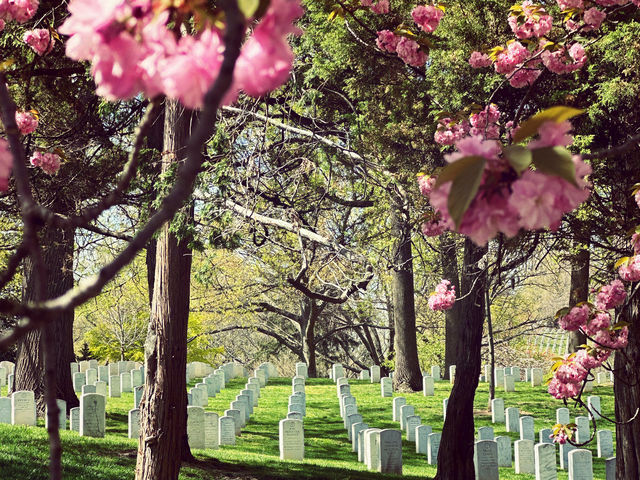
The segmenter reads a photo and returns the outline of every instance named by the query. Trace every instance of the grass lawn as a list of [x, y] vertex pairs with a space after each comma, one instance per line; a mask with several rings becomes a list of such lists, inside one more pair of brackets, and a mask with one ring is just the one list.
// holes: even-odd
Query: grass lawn
[[[288, 397], [291, 393], [291, 379], [275, 378], [262, 390], [259, 404], [234, 446], [224, 446], [217, 450], [195, 450], [196, 463], [183, 465], [180, 479], [206, 480], [234, 478], [243, 479], [366, 479], [399, 477], [368, 472], [353, 452], [340, 416], [335, 384], [327, 379], [309, 379], [306, 386], [307, 414], [305, 421], [305, 458], [304, 462], [280, 461], [278, 447], [278, 421], [286, 416]], [[124, 393], [121, 398], [108, 398], [107, 409], [106, 437], [102, 439], [83, 438], [68, 430], [62, 432], [64, 478], [72, 480], [120, 480], [133, 478], [137, 440], [127, 439], [127, 411], [133, 407], [133, 393]], [[48, 439], [40, 418], [38, 427], [16, 427], [0, 424], [0, 480], [24, 479], [37, 480], [47, 479]], [[545, 387], [532, 388], [524, 383], [516, 383], [516, 393], [499, 392], [497, 396], [505, 399], [505, 407], [519, 407], [521, 415], [532, 415], [535, 419], [536, 436], [541, 428], [550, 428], [555, 422], [555, 409], [564, 405], [548, 396]], [[350, 380], [352, 394], [356, 397], [359, 412], [370, 426], [380, 428], [399, 428], [399, 424], [391, 420], [392, 398], [381, 398], [379, 384], [371, 384], [366, 381]], [[434, 431], [442, 431], [442, 401], [450, 394], [450, 384], [436, 381], [434, 397], [424, 397], [421, 393], [402, 394], [421, 417], [423, 424], [431, 425]], [[435, 466], [428, 465], [425, 456], [415, 454], [415, 444], [403, 441], [403, 476], [410, 479], [431, 478], [436, 474]], [[489, 384], [482, 383], [476, 394], [476, 427], [490, 425], [494, 427], [495, 435], [508, 435], [514, 441], [519, 438], [516, 434], [506, 433], [504, 425], [492, 425], [490, 415], [486, 410]], [[246, 379], [232, 379], [216, 398], [210, 398], [207, 410], [222, 414], [246, 383]], [[613, 392], [611, 386], [595, 387], [592, 394], [601, 396], [603, 413], [613, 416]], [[512, 468], [500, 468], [500, 478], [510, 480], [534, 480], [534, 475], [516, 475]], [[604, 460], [595, 458], [595, 441], [591, 448], [594, 455], [594, 479], [605, 479]], [[572, 417], [583, 415], [584, 411], [570, 408]], [[606, 421], [599, 421], [601, 428], [613, 429]], [[559, 471], [558, 480], [567, 480], [566, 472]], [[6, 386], [1, 392], [6, 396]]]

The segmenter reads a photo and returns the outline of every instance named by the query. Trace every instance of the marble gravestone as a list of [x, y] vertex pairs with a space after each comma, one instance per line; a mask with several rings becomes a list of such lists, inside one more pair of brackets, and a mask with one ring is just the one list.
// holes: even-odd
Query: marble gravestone
[[119, 375], [117, 376], [113, 375], [115, 376], [110, 376], [109, 381], [109, 397], [120, 397], [121, 395], [120, 384], [120, 379]]
[[512, 461], [511, 438], [507, 436], [498, 436], [494, 438], [497, 445], [498, 463], [498, 467], [512, 467]]
[[370, 368], [370, 379], [371, 383], [379, 383], [381, 378], [380, 375], [380, 366], [376, 365], [372, 365]]
[[187, 432], [189, 447], [193, 449], [205, 449], [205, 412], [203, 407], [195, 405], [195, 406], [187, 406]]
[[279, 421], [279, 442], [280, 460], [304, 460], [304, 433], [302, 421], [290, 419], [284, 419]]
[[128, 438], [133, 439], [138, 439], [140, 430], [140, 409], [136, 409], [129, 410], [128, 415]]
[[546, 443], [551, 444], [554, 442], [551, 438], [553, 431], [552, 429], [547, 428], [545, 429], [541, 429], [539, 432], [539, 443]]
[[364, 431], [364, 462], [368, 469], [377, 471], [379, 463], [379, 436], [381, 429], [371, 428]]
[[488, 426], [478, 427], [478, 441], [485, 440], [494, 440], [494, 431], [493, 427]]
[[505, 423], [505, 415], [504, 400], [501, 398], [495, 398], [491, 401], [492, 419], [492, 423]]
[[224, 416], [219, 418], [219, 426], [218, 430], [219, 434], [219, 445], [235, 445], [235, 436], [236, 422], [233, 416]]
[[534, 446], [534, 467], [536, 480], [557, 480], [557, 475], [556, 454], [555, 445], [551, 443], [541, 443]]
[[363, 422], [358, 422], [353, 424], [352, 423], [351, 433], [352, 447], [352, 451], [358, 453], [358, 436], [360, 431], [365, 430], [369, 428], [368, 424]]
[[441, 371], [439, 366], [437, 365], [435, 365], [431, 367], [431, 376], [434, 380], [435, 381], [440, 381], [441, 377]]
[[432, 433], [432, 427], [427, 425], [419, 425], [415, 430], [416, 449], [416, 453], [419, 454], [427, 455], [427, 443], [428, 435]]
[[519, 420], [520, 439], [530, 440], [535, 443], [534, 418], [531, 416], [522, 416]]
[[561, 424], [569, 424], [570, 422], [570, 413], [568, 409], [563, 407], [561, 408], [557, 408], [556, 411], [556, 423]]
[[427, 460], [428, 464], [432, 465], [436, 465], [441, 438], [441, 433], [432, 433], [427, 435]]
[[611, 457], [614, 455], [613, 444], [613, 438], [612, 431], [608, 430], [597, 430], [597, 456], [600, 458], [604, 458], [606, 459]]
[[406, 398], [404, 397], [394, 397], [392, 403], [392, 417], [393, 421], [399, 422], [400, 420], [400, 410], [402, 406], [406, 405]]
[[423, 395], [426, 396], [434, 396], [434, 378], [430, 376], [423, 376]]
[[80, 407], [79, 432], [80, 436], [105, 437], [105, 415], [106, 397], [96, 393], [90, 393], [81, 396], [80, 401]]
[[520, 474], [526, 473], [531, 474], [535, 474], [534, 461], [534, 441], [526, 439], [522, 439], [514, 442], [514, 444], [515, 473]]
[[492, 440], [482, 440], [475, 443], [474, 448], [474, 462], [475, 476], [476, 480], [499, 480], [498, 460], [497, 443]]
[[410, 442], [415, 443], [416, 440], [415, 435], [415, 429], [421, 425], [421, 417], [417, 415], [411, 415], [406, 418], [405, 427], [406, 439]]
[[381, 389], [381, 397], [392, 397], [393, 391], [392, 382], [391, 378], [387, 377], [383, 377], [380, 381]]
[[204, 419], [205, 443], [204, 448], [209, 449], [217, 449], [219, 446], [219, 432], [218, 434], [219, 419], [218, 414], [214, 412], [206, 412], [205, 410]]
[[593, 480], [593, 476], [592, 455], [590, 450], [582, 449], [575, 449], [568, 453], [568, 480]]
[[11, 424], [11, 410], [12, 412], [11, 403], [11, 398], [7, 397], [0, 397], [0, 423]]
[[79, 432], [80, 428], [80, 407], [75, 407], [70, 409], [69, 415], [70, 425], [70, 430], [72, 431]]
[[379, 432], [378, 443], [378, 467], [377, 471], [381, 473], [386, 473], [402, 475], [402, 436], [399, 430], [385, 429]]
[[505, 410], [506, 420], [506, 431], [508, 432], [519, 433], [519, 408], [515, 407], [510, 407]]
[[36, 426], [36, 412], [34, 392], [30, 391], [16, 391], [11, 396], [11, 424], [16, 425], [21, 425]]
[[400, 416], [399, 420], [400, 422], [400, 428], [403, 432], [406, 428], [407, 418], [410, 416], [415, 415], [415, 410], [414, 406], [410, 405], [403, 405], [400, 409]]

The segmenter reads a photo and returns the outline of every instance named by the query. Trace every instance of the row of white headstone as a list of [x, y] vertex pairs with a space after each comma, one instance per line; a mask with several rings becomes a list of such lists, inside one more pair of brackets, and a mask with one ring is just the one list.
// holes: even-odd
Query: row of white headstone
[[[368, 469], [383, 473], [402, 474], [402, 436], [400, 430], [371, 428], [363, 421], [363, 417], [358, 411], [356, 399], [351, 393], [348, 379], [344, 377], [335, 377], [337, 394], [339, 400], [340, 412], [343, 421], [343, 425], [347, 432], [347, 436], [352, 445], [352, 451], [358, 455], [358, 460], [366, 465]], [[382, 392], [384, 397], [385, 384], [390, 384], [390, 378], [384, 377], [380, 379]], [[340, 373], [339, 369], [334, 375]]]
[[190, 404], [187, 410], [187, 434], [190, 447], [196, 449], [216, 449], [222, 445], [235, 445], [237, 436], [241, 435], [242, 428], [245, 427], [258, 403], [261, 388], [265, 387], [271, 375], [278, 376], [278, 372], [272, 364], [263, 364], [254, 371], [254, 375], [249, 378], [245, 386], [230, 404], [230, 408], [224, 411], [224, 415], [220, 416], [214, 412], [204, 411], [209, 397], [213, 397], [226, 387], [226, 383], [234, 377], [246, 376], [247, 372], [245, 368], [234, 363], [222, 365], [219, 369], [214, 370], [191, 390], [188, 397]]
[[400, 423], [400, 429], [405, 432], [407, 441], [415, 443], [416, 453], [426, 455], [428, 464], [432, 465], [436, 464], [441, 437], [441, 433], [433, 431], [432, 427], [428, 425], [423, 425], [420, 416], [416, 414], [415, 407], [408, 404], [405, 397], [394, 397], [392, 404], [392, 420]]
[[[287, 416], [279, 421], [279, 451], [281, 460], [293, 460], [300, 461], [304, 459], [304, 418], [306, 415], [306, 393], [305, 389], [306, 381], [306, 377], [302, 375], [296, 375], [292, 380], [292, 393], [289, 397], [288, 402]], [[296, 373], [306, 373], [306, 364], [300, 362], [296, 364]]]

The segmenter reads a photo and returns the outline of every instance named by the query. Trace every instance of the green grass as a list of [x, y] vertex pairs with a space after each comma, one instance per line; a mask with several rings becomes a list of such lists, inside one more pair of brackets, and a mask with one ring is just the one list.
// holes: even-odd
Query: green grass
[[[258, 406], [234, 446], [224, 446], [217, 450], [195, 450], [196, 463], [183, 465], [180, 479], [204, 480], [234, 477], [264, 479], [297, 479], [301, 478], [352, 479], [397, 478], [367, 471], [353, 453], [340, 417], [335, 384], [327, 379], [309, 379], [306, 386], [307, 414], [305, 421], [305, 460], [301, 462], [284, 462], [279, 460], [278, 441], [278, 421], [286, 416], [288, 397], [291, 393], [291, 379], [272, 379], [262, 391]], [[64, 450], [63, 467], [65, 479], [110, 480], [133, 479], [137, 441], [127, 439], [127, 413], [133, 406], [133, 393], [125, 393], [119, 398], [108, 398], [106, 436], [102, 439], [79, 437], [75, 432], [63, 431], [61, 435]], [[42, 428], [0, 426], [0, 476], [3, 480], [18, 479], [38, 480], [47, 478], [48, 445], [46, 431]], [[518, 406], [521, 414], [534, 415], [536, 433], [543, 428], [550, 428], [555, 422], [555, 409], [563, 405], [549, 396], [543, 387], [532, 388], [523, 383], [517, 383], [517, 393], [498, 392], [498, 396], [505, 399], [505, 407]], [[392, 398], [381, 398], [379, 384], [371, 384], [366, 381], [350, 380], [351, 392], [357, 398], [359, 412], [367, 423], [378, 428], [399, 428], [399, 424], [391, 420]], [[436, 382], [434, 397], [424, 397], [421, 393], [402, 394], [422, 418], [422, 423], [431, 425], [436, 432], [442, 428], [442, 400], [450, 394], [449, 382]], [[403, 441], [403, 476], [408, 479], [429, 478], [435, 475], [436, 469], [426, 463], [426, 457], [415, 454], [415, 444]], [[505, 425], [491, 425], [491, 415], [486, 411], [489, 386], [481, 383], [476, 396], [476, 427], [490, 425], [494, 427], [495, 435], [508, 435], [515, 441], [518, 435], [505, 432]], [[234, 379], [214, 398], [210, 398], [207, 409], [221, 415], [244, 386], [246, 379]], [[595, 387], [592, 394], [601, 396], [603, 413], [613, 412], [613, 396], [612, 387]], [[513, 469], [500, 468], [500, 478], [508, 480], [534, 480], [533, 475], [516, 475]], [[596, 458], [594, 441], [594, 479], [605, 479], [604, 461]], [[581, 410], [570, 409], [572, 417], [584, 414]], [[566, 480], [567, 475], [559, 470], [558, 480]], [[603, 421], [600, 428], [612, 428]]]

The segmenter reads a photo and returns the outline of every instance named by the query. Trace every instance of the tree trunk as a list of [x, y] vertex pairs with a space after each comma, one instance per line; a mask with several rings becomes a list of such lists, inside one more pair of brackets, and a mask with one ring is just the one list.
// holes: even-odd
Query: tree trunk
[[[573, 244], [573, 250], [578, 249], [578, 251], [573, 257], [571, 263], [570, 295], [569, 302], [569, 306], [575, 306], [577, 303], [588, 300], [589, 292], [589, 271], [590, 261], [589, 240], [588, 237], [584, 243], [575, 238]], [[567, 353], [572, 353], [578, 350], [580, 346], [586, 344], [587, 340], [586, 335], [580, 331], [577, 330], [568, 332], [569, 337], [567, 347]]]
[[[456, 364], [458, 353], [458, 346], [460, 345], [462, 337], [464, 331], [461, 319], [461, 309], [460, 305], [457, 301], [453, 307], [445, 312], [445, 363], [444, 367], [443, 378], [449, 379], [449, 367]], [[441, 260], [443, 272], [443, 278], [450, 281], [455, 288], [456, 292], [460, 292], [460, 288], [456, 240], [453, 234], [446, 233], [440, 236], [440, 242]]]
[[302, 333], [302, 350], [304, 361], [307, 365], [308, 369], [308, 376], [311, 378], [317, 378], [318, 376], [317, 367], [315, 333], [315, 327], [318, 315], [318, 311], [316, 303], [312, 299], [306, 298], [302, 300], [304, 305], [303, 307], [302, 316], [304, 319]]
[[488, 331], [488, 339], [490, 363], [490, 371], [489, 378], [485, 380], [489, 381], [489, 389], [488, 410], [492, 411], [492, 401], [495, 397], [495, 350], [493, 330], [491, 311], [491, 304], [488, 284], [485, 287], [485, 302], [486, 316]]
[[[57, 297], [73, 287], [74, 228], [60, 229], [44, 228], [42, 234], [43, 258], [47, 271], [46, 299]], [[56, 386], [56, 398], [66, 400], [68, 409], [78, 406], [79, 402], [74, 390], [69, 364], [75, 360], [73, 345], [73, 333], [74, 311], [70, 310], [58, 314], [47, 329], [51, 341], [57, 347], [49, 354], [53, 361], [57, 379]], [[45, 404], [44, 393], [44, 379], [45, 371], [42, 340], [42, 330], [36, 330], [27, 334], [19, 343], [15, 371], [15, 390], [30, 390], [34, 392], [38, 412], [43, 413]], [[37, 275], [30, 260], [26, 258], [24, 267], [23, 288], [23, 301], [35, 299], [35, 283]]]
[[[614, 388], [616, 421], [625, 422], [637, 415], [637, 410], [640, 406], [640, 295], [637, 290], [621, 312], [620, 320], [629, 323], [629, 340], [626, 348], [615, 354], [614, 367], [615, 371]], [[624, 480], [640, 478], [640, 414], [632, 423], [616, 426], [616, 480]], [[638, 285], [632, 284], [632, 288]]]
[[484, 313], [485, 276], [478, 264], [487, 249], [478, 247], [465, 238], [464, 269], [461, 280], [460, 307], [464, 312], [462, 341], [458, 349], [459, 354], [456, 363], [456, 378], [448, 403], [438, 456], [438, 468], [436, 480], [467, 480], [475, 478], [473, 459], [474, 437], [474, 426], [473, 403], [479, 378], [481, 362], [481, 349]]
[[391, 193], [391, 213], [392, 233], [395, 240], [393, 255], [392, 285], [393, 291], [393, 315], [395, 327], [395, 367], [393, 379], [393, 383], [395, 391], [417, 391], [422, 389], [422, 376], [419, 364], [417, 349], [415, 310], [413, 267], [411, 243], [411, 233], [408, 202], [406, 194], [400, 189]]
[[[182, 457], [189, 456], [186, 429], [186, 413], [187, 409], [186, 382], [187, 327], [189, 312], [191, 256], [188, 239], [178, 239], [169, 229], [169, 224], [164, 224], [158, 237], [154, 288], [149, 333], [145, 346], [146, 368], [145, 392], [141, 404], [141, 426], [135, 480], [177, 480]], [[192, 115], [176, 102], [167, 100], [165, 107], [165, 131], [162, 170], [166, 171], [171, 167], [171, 163], [181, 160], [189, 133]]]

